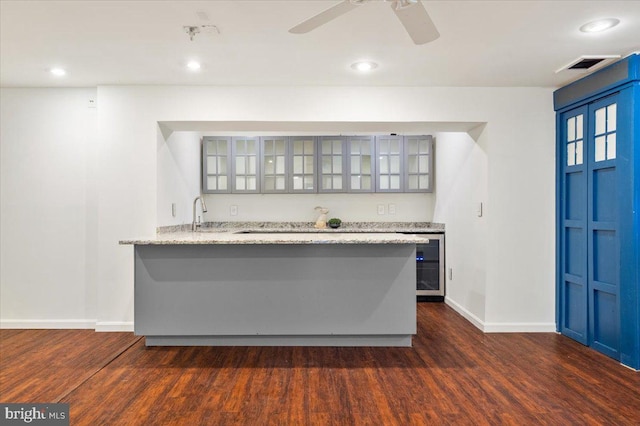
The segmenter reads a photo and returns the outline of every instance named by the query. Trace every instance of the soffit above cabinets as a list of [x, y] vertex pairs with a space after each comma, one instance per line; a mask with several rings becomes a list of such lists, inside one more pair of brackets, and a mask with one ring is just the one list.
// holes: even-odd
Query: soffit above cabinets
[[285, 122], [277, 121], [163, 121], [158, 124], [168, 131], [187, 131], [208, 132], [209, 134], [250, 136], [254, 135], [282, 135], [286, 133], [298, 135], [314, 135], [331, 134], [354, 135], [387, 133], [406, 134], [431, 134], [441, 132], [471, 132], [486, 123], [479, 122], [371, 122], [329, 121], [315, 122], [307, 121]]

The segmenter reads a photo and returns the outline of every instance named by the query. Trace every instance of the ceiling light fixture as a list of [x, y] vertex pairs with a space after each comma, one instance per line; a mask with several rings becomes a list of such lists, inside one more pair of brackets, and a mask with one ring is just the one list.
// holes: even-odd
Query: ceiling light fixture
[[188, 68], [193, 71], [196, 71], [200, 69], [201, 68], [201, 64], [199, 62], [195, 61], [191, 61], [187, 63], [187, 68]]
[[183, 26], [183, 30], [187, 33], [191, 41], [193, 41], [196, 35], [200, 33], [201, 31], [208, 34], [221, 34], [219, 29], [216, 25], [212, 25], [206, 24], [208, 25], [187, 26]]
[[51, 74], [55, 75], [56, 76], [62, 76], [66, 75], [66, 71], [64, 69], [56, 67], [49, 70]]
[[352, 63], [351, 68], [360, 72], [368, 72], [376, 68], [377, 68], [378, 64], [368, 61], [359, 61], [361, 62]]
[[620, 23], [620, 20], [615, 18], [607, 18], [605, 19], [601, 19], [590, 22], [583, 25], [579, 28], [581, 32], [590, 33], [597, 32], [601, 32], [609, 29], [614, 27]]

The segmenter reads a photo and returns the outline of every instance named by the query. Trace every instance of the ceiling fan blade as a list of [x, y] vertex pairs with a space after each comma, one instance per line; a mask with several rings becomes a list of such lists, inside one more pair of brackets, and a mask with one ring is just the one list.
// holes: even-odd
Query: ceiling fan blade
[[294, 27], [289, 30], [290, 33], [299, 34], [306, 33], [356, 8], [360, 5], [361, 1], [344, 0], [340, 3], [310, 18]]
[[392, 4], [392, 8], [411, 38], [415, 44], [424, 44], [436, 40], [440, 35], [438, 31], [421, 2], [419, 0], [415, 2], [395, 0]]

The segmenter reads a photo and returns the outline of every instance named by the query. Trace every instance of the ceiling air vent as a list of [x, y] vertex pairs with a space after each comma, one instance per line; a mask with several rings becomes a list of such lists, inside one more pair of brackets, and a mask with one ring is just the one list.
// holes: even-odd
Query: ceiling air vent
[[613, 60], [622, 57], [619, 55], [583, 55], [557, 70], [556, 73], [559, 73], [566, 70], [572, 70], [587, 71], [599, 64], [603, 65]]
[[586, 59], [588, 58], [583, 58], [578, 62], [568, 68], [569, 69], [588, 69], [597, 64], [605, 60], [605, 58], [594, 58]]

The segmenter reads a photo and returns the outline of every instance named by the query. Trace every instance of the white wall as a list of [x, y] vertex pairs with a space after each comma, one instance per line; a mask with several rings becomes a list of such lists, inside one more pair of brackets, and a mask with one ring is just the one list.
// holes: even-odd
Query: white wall
[[89, 98], [95, 99], [96, 89], [1, 89], [1, 139], [0, 304], [2, 326], [47, 327], [93, 327], [95, 319], [97, 219], [98, 208], [95, 187], [95, 163], [96, 109], [87, 108]]
[[[95, 220], [89, 215], [84, 218], [99, 225], [93, 242], [97, 248], [96, 286], [97, 302], [94, 316], [99, 330], [130, 329], [133, 318], [133, 247], [118, 245], [119, 239], [153, 235], [157, 225], [166, 220], [162, 215], [173, 194], [165, 199], [158, 187], [161, 164], [181, 163], [181, 159], [171, 159], [170, 146], [172, 142], [157, 123], [177, 121], [218, 122], [221, 131], [234, 129], [234, 121], [253, 121], [289, 123], [302, 122], [488, 122], [477, 142], [471, 142], [466, 135], [443, 136], [452, 144], [444, 148], [445, 162], [456, 166], [442, 175], [437, 171], [436, 192], [426, 210], [433, 210], [433, 220], [447, 222], [447, 261], [454, 269], [453, 279], [449, 284], [449, 302], [484, 329], [492, 330], [537, 329], [554, 330], [554, 118], [551, 89], [523, 88], [501, 88], [229, 87], [118, 87], [100, 86], [98, 90], [98, 133], [97, 190], [99, 206]], [[4, 319], [18, 316], [34, 318], [35, 312], [49, 312], [43, 304], [33, 311], [2, 313]], [[19, 244], [18, 234], [4, 235], [4, 193], [2, 247]], [[7, 304], [15, 303], [13, 282], [5, 282], [3, 271], [3, 294], [10, 295]], [[485, 201], [485, 217], [475, 218], [473, 206], [476, 201]], [[31, 125], [30, 113], [23, 112], [20, 128]], [[3, 170], [4, 166], [5, 115], [10, 114], [3, 105]], [[58, 274], [49, 279], [57, 285], [64, 277]], [[336, 197], [335, 210], [337, 216], [343, 207]], [[72, 251], [64, 260], [70, 264], [75, 259]], [[27, 231], [27, 238], [37, 239], [37, 232]], [[167, 149], [160, 147], [163, 137], [168, 143]], [[18, 206], [12, 205], [12, 214], [17, 216]], [[443, 143], [436, 141], [437, 150], [443, 150]], [[9, 162], [19, 162], [11, 152]], [[66, 129], [55, 129], [56, 138]], [[22, 176], [15, 168], [9, 175]], [[39, 158], [37, 163], [43, 167], [45, 159]], [[29, 261], [37, 259], [28, 253]]]
[[[185, 224], [192, 222], [192, 204], [195, 197], [199, 195], [201, 186], [200, 141], [201, 135], [197, 132], [173, 132], [166, 140], [162, 134], [158, 133], [157, 148], [157, 226], [163, 226]], [[171, 207], [175, 202], [175, 218]], [[198, 205], [198, 215], [201, 209]]]
[[[548, 323], [555, 323], [555, 296], [549, 292], [555, 290], [555, 132], [552, 123], [554, 117], [551, 96], [542, 102], [547, 108], [527, 109], [522, 99], [503, 99], [510, 107], [503, 112], [503, 121], [511, 125], [489, 127], [489, 200], [490, 218], [488, 234], [491, 240], [487, 254], [487, 293], [492, 296], [487, 299], [485, 329], [489, 331], [534, 330], [542, 328], [555, 331]], [[493, 140], [504, 141], [498, 145], [493, 144]]]
[[[208, 212], [205, 216], [206, 220], [217, 221], [287, 221], [314, 222], [319, 214], [313, 209], [318, 205], [329, 209], [329, 218], [336, 217], [348, 222], [401, 222], [432, 221], [434, 198], [432, 194], [375, 194], [266, 194], [262, 195], [218, 194], [206, 196]], [[230, 208], [233, 204], [238, 207], [238, 216], [230, 216]], [[389, 214], [389, 204], [395, 205], [396, 214]], [[378, 207], [381, 203], [384, 207], [384, 214], [378, 214]]]
[[[487, 178], [488, 155], [487, 150], [489, 131], [485, 129], [476, 142], [466, 133], [436, 133], [436, 179], [437, 201], [434, 214], [434, 221], [446, 223], [446, 268], [452, 270], [451, 278], [446, 273], [446, 286], [447, 302], [451, 304], [476, 325], [482, 328], [485, 320], [486, 288], [486, 252], [490, 242], [487, 231], [487, 218], [489, 214]], [[482, 202], [482, 216], [478, 216], [478, 206]]]

